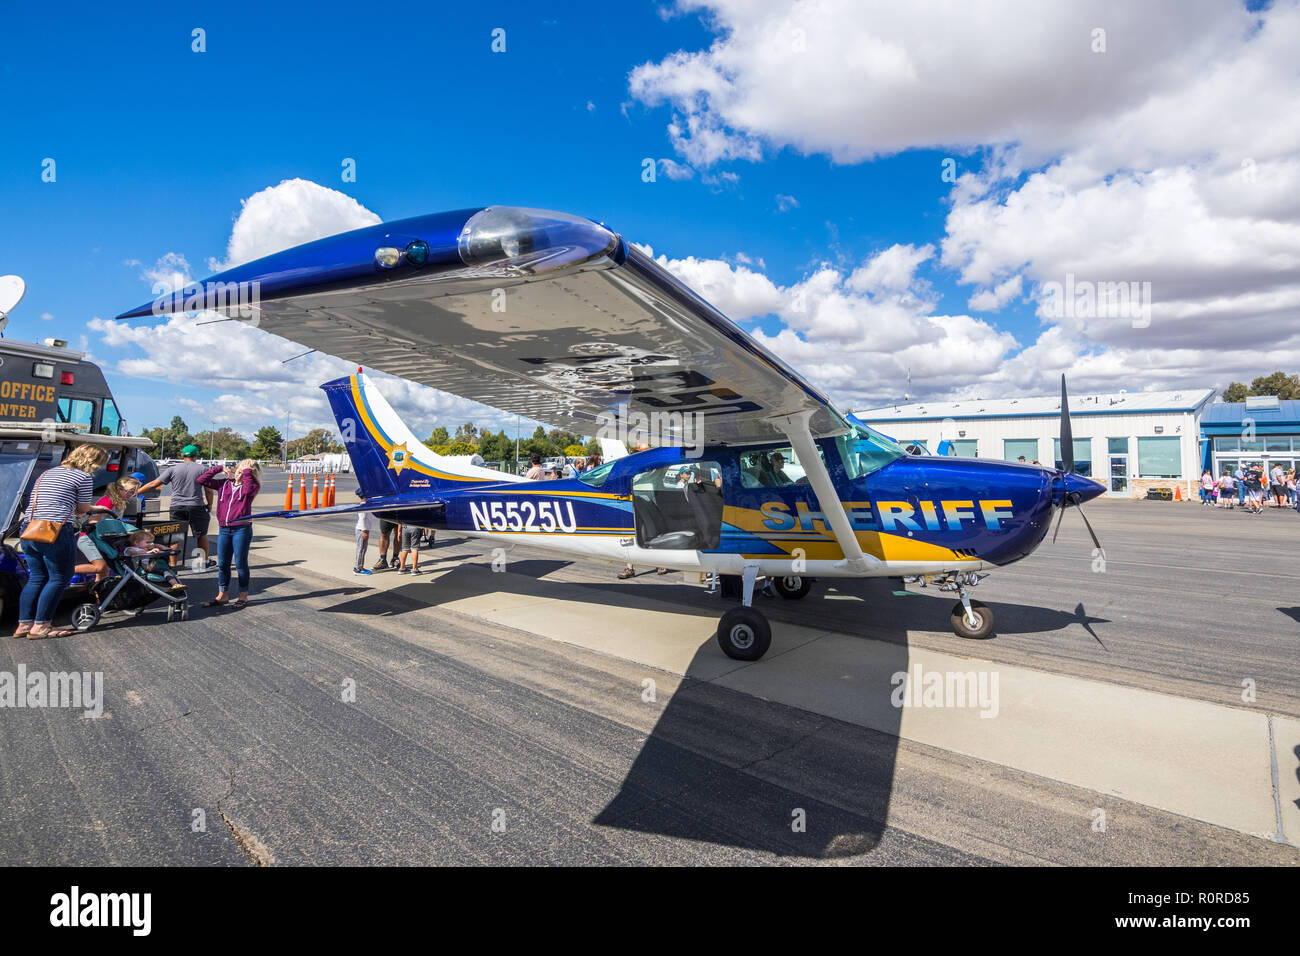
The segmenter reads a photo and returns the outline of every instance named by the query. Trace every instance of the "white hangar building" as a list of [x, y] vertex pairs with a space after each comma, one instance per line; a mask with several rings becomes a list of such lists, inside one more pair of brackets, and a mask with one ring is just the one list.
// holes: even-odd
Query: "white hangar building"
[[[1214, 388], [1195, 390], [1069, 395], [1076, 472], [1106, 482], [1110, 497], [1144, 497], [1148, 487], [1181, 488], [1184, 497], [1195, 493], [1201, 471], [1200, 417], [1215, 395]], [[897, 405], [854, 412], [855, 418], [904, 444], [917, 443], [933, 454], [942, 440], [952, 442], [958, 456], [1035, 462], [1060, 468], [1060, 395], [1013, 399], [977, 399]]]

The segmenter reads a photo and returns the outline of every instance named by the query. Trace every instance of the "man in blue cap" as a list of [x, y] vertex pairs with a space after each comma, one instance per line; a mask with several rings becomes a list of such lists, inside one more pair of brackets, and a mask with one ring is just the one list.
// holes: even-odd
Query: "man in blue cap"
[[[210, 510], [213, 492], [198, 485], [198, 479], [209, 469], [196, 460], [200, 449], [191, 443], [182, 449], [183, 462], [164, 468], [156, 479], [141, 486], [137, 492], [142, 495], [163, 484], [171, 484], [170, 516], [173, 521], [187, 523], [203, 556], [203, 566], [205, 570], [209, 565], [209, 552], [208, 531], [210, 520]], [[174, 567], [175, 561], [174, 555], [170, 560]]]

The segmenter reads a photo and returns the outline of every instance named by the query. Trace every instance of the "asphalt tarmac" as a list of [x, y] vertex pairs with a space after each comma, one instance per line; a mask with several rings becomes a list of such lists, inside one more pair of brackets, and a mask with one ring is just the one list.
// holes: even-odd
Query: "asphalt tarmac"
[[[1296, 848], [898, 737], [449, 610], [426, 598], [427, 580], [381, 591], [306, 568], [307, 559], [261, 560], [254, 551], [254, 603], [244, 610], [195, 608], [190, 620], [167, 625], [160, 609], [65, 640], [0, 642], [0, 670], [103, 672], [105, 715], [94, 720], [68, 708], [0, 710], [0, 864], [663, 863], [1028, 864], [1300, 864]], [[1078, 516], [1068, 514], [1059, 541], [983, 582], [977, 595], [998, 613], [996, 638], [962, 643], [945, 630], [951, 599], [882, 582], [822, 582], [804, 602], [762, 601], [769, 618], [914, 648], [920, 647], [1276, 714], [1300, 713], [1295, 537], [1300, 516], [1290, 511], [1251, 517], [1180, 504], [1098, 501], [1087, 510], [1107, 550], [1102, 572]], [[609, 565], [559, 560], [521, 547], [512, 552], [509, 574], [583, 584], [593, 629], [602, 627], [602, 609], [638, 592], [715, 608], [719, 599], [651, 570], [622, 583]], [[425, 567], [486, 561], [485, 544], [442, 534]], [[352, 519], [335, 516], [292, 523], [330, 538], [350, 538]], [[210, 573], [191, 578], [195, 604], [216, 590]], [[283, 497], [283, 480], [268, 474], [262, 506]], [[1244, 679], [1254, 680], [1255, 700], [1242, 701]]]

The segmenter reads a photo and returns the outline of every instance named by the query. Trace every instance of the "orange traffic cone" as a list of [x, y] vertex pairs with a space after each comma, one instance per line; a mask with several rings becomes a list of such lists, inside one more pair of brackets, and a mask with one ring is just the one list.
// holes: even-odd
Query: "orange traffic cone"
[[307, 505], [307, 493], [305, 479], [305, 474], [301, 475], [300, 488], [300, 494], [299, 499], [300, 501], [299, 510], [304, 511], [308, 510]]
[[312, 504], [311, 506], [313, 510], [320, 508], [319, 487], [318, 476], [313, 473]]
[[1174, 501], [1182, 501], [1181, 486], [1176, 486], [1175, 490]]
[[334, 507], [336, 502], [336, 477], [332, 472], [327, 478], [327, 507]]
[[289, 482], [286, 490], [286, 494], [284, 508], [285, 511], [291, 511], [293, 504], [293, 476], [291, 473]]

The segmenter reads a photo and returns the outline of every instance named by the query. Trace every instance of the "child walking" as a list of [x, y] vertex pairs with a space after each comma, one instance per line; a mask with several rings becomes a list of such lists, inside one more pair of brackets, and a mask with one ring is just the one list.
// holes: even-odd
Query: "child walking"
[[[364, 563], [368, 545], [369, 536], [374, 527], [375, 521], [373, 513], [369, 512], [359, 512], [355, 526], [355, 534], [356, 548], [353, 573], [359, 575], [371, 575], [372, 571], [365, 567]], [[364, 502], [365, 497], [359, 490], [355, 493], [359, 499]]]

